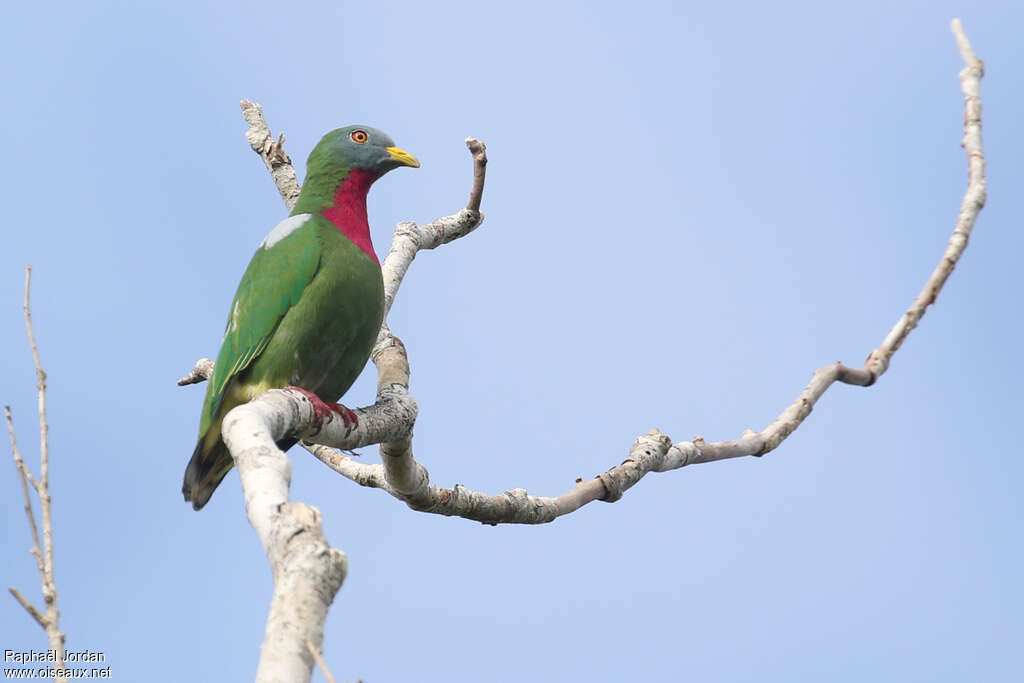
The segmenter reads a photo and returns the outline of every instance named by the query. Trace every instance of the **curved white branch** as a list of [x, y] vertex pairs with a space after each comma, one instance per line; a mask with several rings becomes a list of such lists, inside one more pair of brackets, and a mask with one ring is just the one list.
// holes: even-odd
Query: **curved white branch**
[[[333, 413], [321, 424], [307, 396], [293, 390], [272, 390], [228, 412], [222, 424], [223, 438], [233, 456], [240, 475], [249, 520], [261, 541], [273, 569], [274, 589], [256, 681], [309, 681], [315, 661], [309, 643], [318, 648], [323, 640], [323, 627], [329, 607], [345, 578], [348, 563], [343, 552], [330, 547], [323, 534], [319, 510], [308, 505], [288, 502], [291, 462], [275, 443], [288, 435], [350, 449], [372, 443], [390, 442], [407, 443], [418, 409], [402, 384], [381, 384], [375, 405], [356, 410], [360, 425], [351, 430]], [[374, 359], [384, 379], [394, 372], [389, 366], [404, 363], [405, 353], [400, 341], [393, 338], [391, 344], [378, 351]]]
[[390, 310], [406, 272], [419, 251], [433, 249], [467, 235], [478, 227], [483, 221], [483, 213], [466, 208], [453, 215], [439, 218], [425, 225], [418, 225], [413, 222], [402, 222], [397, 225], [393, 236], [390, 250], [381, 267], [385, 293], [385, 319]]
[[964, 138], [962, 142], [968, 161], [968, 184], [947, 250], [915, 300], [858, 370], [837, 363], [816, 370], [806, 389], [762, 432], [746, 431], [739, 439], [709, 443], [699, 436], [690, 441], [673, 444], [669, 437], [654, 429], [637, 439], [624, 462], [554, 498], [532, 496], [522, 489], [514, 489], [499, 495], [488, 495], [459, 486], [449, 489], [430, 486], [428, 471], [412, 457], [411, 443], [402, 448], [387, 449], [381, 465], [362, 464], [324, 447], [311, 448], [315, 456], [340, 474], [364, 486], [383, 489], [416, 510], [451, 516], [457, 516], [490, 524], [505, 523], [544, 524], [598, 499], [612, 503], [650, 471], [662, 472], [690, 465], [750, 455], [761, 456], [777, 448], [810, 414], [818, 399], [836, 382], [869, 387], [888, 369], [890, 360], [936, 298], [965, 249], [976, 219], [986, 200], [985, 165], [981, 135], [980, 81], [984, 66], [972, 50], [959, 20], [953, 20], [952, 29], [965, 64], [959, 76], [965, 100]]
[[303, 404], [282, 392], [270, 392], [256, 400], [233, 409], [223, 420], [223, 437], [234, 458], [241, 478], [249, 521], [263, 544], [273, 571], [274, 587], [256, 681], [309, 681], [314, 661], [306, 642], [321, 643], [327, 611], [347, 572], [347, 561], [344, 553], [329, 546], [323, 534], [320, 513], [313, 507], [288, 501], [291, 465], [287, 457], [274, 443], [288, 432], [288, 419], [313, 411], [308, 401]]

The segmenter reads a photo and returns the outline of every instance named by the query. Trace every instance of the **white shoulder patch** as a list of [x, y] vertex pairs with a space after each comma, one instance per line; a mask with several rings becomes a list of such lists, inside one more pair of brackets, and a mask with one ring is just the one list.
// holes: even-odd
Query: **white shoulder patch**
[[312, 214], [308, 213], [304, 213], [291, 216], [280, 222], [264, 239], [259, 246], [264, 249], [269, 249], [299, 228], [312, 218]]

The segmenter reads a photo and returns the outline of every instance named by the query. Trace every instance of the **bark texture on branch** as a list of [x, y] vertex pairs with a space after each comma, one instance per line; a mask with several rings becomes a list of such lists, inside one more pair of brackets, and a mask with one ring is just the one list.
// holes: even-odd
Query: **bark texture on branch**
[[330, 547], [324, 536], [319, 510], [301, 503], [288, 503], [291, 462], [274, 443], [286, 433], [288, 408], [295, 408], [294, 401], [278, 400], [281, 391], [249, 403], [229, 412], [223, 423], [224, 440], [235, 459], [241, 479], [249, 521], [262, 542], [273, 572], [274, 589], [255, 681], [310, 681], [314, 660], [306, 642], [322, 643], [327, 611], [347, 572], [347, 560], [343, 552]]

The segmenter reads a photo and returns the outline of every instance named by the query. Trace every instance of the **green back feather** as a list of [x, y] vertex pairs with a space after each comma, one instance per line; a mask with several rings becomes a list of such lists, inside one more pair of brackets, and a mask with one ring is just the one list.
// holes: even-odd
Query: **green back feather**
[[320, 265], [321, 247], [311, 223], [307, 223], [268, 249], [261, 246], [254, 256], [242, 279], [232, 303], [224, 338], [209, 384], [201, 419], [200, 438], [205, 434], [215, 419], [224, 397], [224, 392], [231, 379], [242, 373], [265, 348], [288, 309], [297, 304], [304, 290], [312, 280]]

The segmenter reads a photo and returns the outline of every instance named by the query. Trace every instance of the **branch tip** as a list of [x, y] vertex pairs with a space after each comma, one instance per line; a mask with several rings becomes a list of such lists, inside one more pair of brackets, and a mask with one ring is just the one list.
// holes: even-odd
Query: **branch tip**
[[240, 103], [243, 117], [250, 126], [245, 133], [245, 137], [251, 148], [260, 156], [271, 175], [287, 208], [291, 210], [297, 201], [301, 189], [291, 160], [283, 148], [285, 138], [283, 132], [275, 140], [263, 114], [262, 106], [244, 99]]
[[12, 586], [8, 588], [8, 589], [11, 594], [22, 606], [37, 622], [44, 630], [47, 628], [46, 617], [14, 587]]
[[177, 381], [177, 386], [185, 386], [202, 382], [207, 381], [212, 374], [214, 367], [214, 361], [207, 358], [200, 358], [195, 364], [191, 371]]
[[487, 159], [485, 142], [471, 137], [467, 137], [465, 143], [472, 155], [474, 166], [474, 170], [473, 183], [469, 199], [466, 206], [470, 211], [479, 212], [484, 188], [486, 172]]

